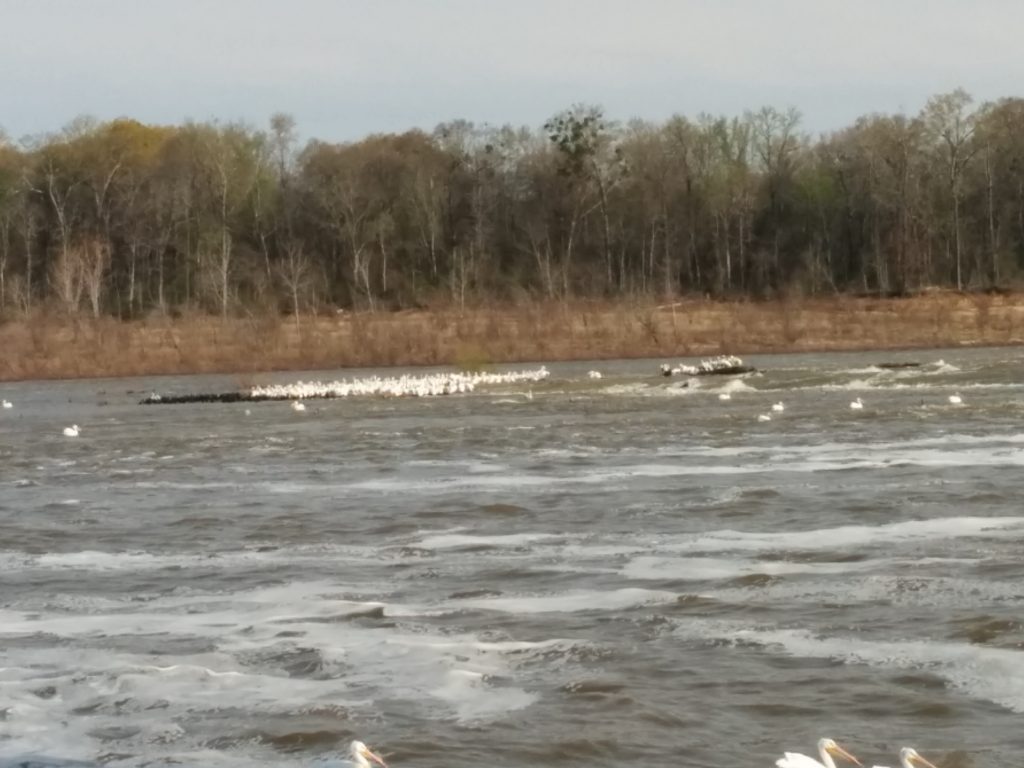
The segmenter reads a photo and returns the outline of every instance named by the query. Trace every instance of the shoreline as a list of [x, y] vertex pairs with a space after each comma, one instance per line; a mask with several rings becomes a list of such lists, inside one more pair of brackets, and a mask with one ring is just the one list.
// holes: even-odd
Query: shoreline
[[909, 298], [862, 298], [840, 297], [756, 302], [742, 301], [681, 300], [670, 304], [571, 302], [467, 309], [409, 310], [398, 312], [347, 312], [326, 316], [229, 318], [189, 315], [178, 318], [159, 316], [130, 321], [42, 315], [0, 323], [0, 381], [15, 381], [218, 373], [242, 376], [274, 372], [376, 367], [449, 366], [473, 370], [500, 363], [539, 363], [578, 360], [657, 358], [672, 360], [727, 354], [743, 355], [811, 352], [904, 351], [950, 347], [1010, 346], [1024, 343], [1024, 293], [999, 295], [940, 292]]

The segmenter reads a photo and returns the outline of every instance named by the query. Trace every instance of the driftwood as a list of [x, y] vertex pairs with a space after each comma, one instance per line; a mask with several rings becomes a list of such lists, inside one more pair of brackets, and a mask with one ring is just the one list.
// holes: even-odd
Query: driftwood
[[139, 401], [143, 405], [166, 404], [215, 403], [225, 403], [248, 402], [272, 399], [276, 398], [254, 396], [249, 393], [241, 392], [192, 394], [180, 395], [165, 395], [153, 394]]
[[757, 372], [756, 367], [744, 365], [738, 357], [724, 357], [703, 361], [698, 365], [681, 365], [673, 367], [666, 363], [661, 365], [660, 370], [662, 376], [669, 377], [676, 375], [691, 376], [726, 375], [743, 375]]
[[738, 375], [758, 372], [754, 366], [739, 365], [727, 367], [713, 370], [701, 370], [692, 375], [702, 376], [709, 375]]

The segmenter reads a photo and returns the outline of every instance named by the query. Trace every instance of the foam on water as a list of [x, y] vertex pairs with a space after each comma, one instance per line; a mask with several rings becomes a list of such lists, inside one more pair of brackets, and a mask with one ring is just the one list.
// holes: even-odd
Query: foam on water
[[[37, 644], [9, 646], [0, 651], [0, 698], [13, 704], [0, 722], [0, 754], [88, 755], [101, 749], [95, 733], [113, 729], [119, 733], [118, 750], [161, 753], [169, 744], [176, 752], [197, 747], [186, 731], [170, 733], [167, 722], [181, 723], [243, 703], [248, 712], [290, 716], [316, 705], [357, 709], [373, 706], [366, 693], [383, 691], [404, 701], [423, 702], [422, 717], [449, 717], [468, 724], [488, 721], [533, 704], [537, 697], [514, 682], [519, 664], [538, 654], [570, 649], [574, 641], [485, 642], [473, 634], [428, 632], [387, 622], [350, 623], [344, 617], [384, 615], [392, 608], [384, 603], [346, 600], [331, 582], [306, 582], [228, 593], [179, 595], [93, 606], [90, 612], [64, 615], [2, 610], [0, 622], [4, 636], [47, 638]], [[164, 653], [156, 657], [142, 650], [150, 637], [210, 649], [199, 653]], [[289, 673], [286, 660], [298, 652], [314, 659], [318, 672], [313, 678]], [[74, 722], [56, 739], [53, 722]], [[127, 641], [141, 647], [132, 653], [121, 646]]]
[[[939, 361], [909, 370], [855, 369], [865, 355], [764, 358], [761, 376], [666, 382], [647, 363], [617, 362], [613, 382], [581, 383], [570, 365], [555, 388], [510, 384], [479, 397], [322, 403], [297, 420], [285, 406], [254, 406], [250, 420], [231, 407], [146, 409], [141, 426], [124, 404], [73, 416], [89, 427], [87, 447], [25, 427], [25, 441], [4, 446], [10, 465], [0, 512], [0, 764], [27, 757], [100, 760], [105, 766], [321, 766], [354, 736], [396, 754], [395, 765], [609, 763], [629, 760], [747, 766], [791, 729], [827, 734], [836, 712], [789, 708], [777, 692], [806, 684], [814, 695], [865, 696], [841, 715], [845, 726], [889, 740], [911, 721], [918, 735], [1005, 748], [1019, 716], [965, 698], [985, 699], [1024, 713], [1020, 657], [1024, 524], [1014, 484], [1024, 457], [1019, 353], [957, 350], [962, 372]], [[782, 398], [786, 413], [763, 427], [751, 423], [758, 412]], [[851, 414], [847, 389], [866, 391], [867, 411]], [[619, 732], [651, 748], [631, 755]], [[74, 383], [83, 400], [95, 399], [90, 383]], [[966, 407], [948, 407], [951, 392], [963, 391]], [[908, 718], [880, 718], [876, 712], [898, 710]], [[551, 754], [522, 746], [558, 744]], [[67, 408], [62, 394], [47, 407]]]
[[841, 550], [942, 539], [996, 539], [1017, 538], [1024, 535], [1024, 517], [1018, 516], [998, 517], [952, 517], [898, 522], [875, 526], [853, 525], [798, 531], [766, 532], [748, 532], [732, 530], [713, 531], [661, 544], [664, 550], [683, 552], [771, 551], [782, 550]]
[[655, 389], [659, 389], [646, 383], [640, 382], [626, 383], [615, 384], [603, 387], [599, 391], [608, 395], [618, 395], [633, 396], [650, 394]]
[[357, 559], [369, 559], [377, 556], [375, 550], [367, 547], [330, 545], [312, 545], [268, 549], [256, 548], [207, 554], [182, 553], [122, 552], [95, 551], [59, 552], [38, 554], [13, 551], [0, 552], [0, 569], [11, 571], [34, 571], [139, 572], [173, 569], [194, 571], [206, 569], [229, 570], [248, 567], [293, 563], [297, 560], [315, 561], [335, 559], [340, 556]]
[[488, 683], [485, 674], [471, 670], [453, 669], [447, 672], [441, 685], [430, 691], [430, 696], [447, 703], [453, 708], [459, 721], [465, 724], [471, 724], [481, 720], [488, 721], [514, 711], [527, 707], [537, 701], [538, 696], [517, 688], [499, 688], [500, 696], [495, 695], [495, 690]]
[[485, 536], [451, 532], [426, 537], [406, 545], [418, 549], [443, 549], [476, 548], [484, 547], [491, 548], [505, 548], [524, 547], [535, 543], [565, 540], [563, 536], [549, 533], [533, 533], [505, 534]]
[[[513, 489], [522, 492], [543, 491], [560, 486], [598, 486], [640, 478], [666, 478], [717, 475], [750, 475], [781, 471], [799, 473], [846, 470], [857, 468], [880, 468], [890, 466], [891, 462], [866, 459], [843, 461], [817, 461], [808, 459], [798, 464], [767, 463], [736, 465], [718, 464], [696, 465], [649, 463], [625, 465], [610, 468], [545, 475], [523, 472], [471, 477], [442, 477], [427, 479], [373, 479], [351, 483], [347, 488], [360, 491], [414, 494], [442, 494], [469, 490], [503, 492]], [[1011, 462], [1003, 462], [980, 453], [976, 460], [981, 465], [1024, 465], [1024, 456], [1013, 456]], [[925, 457], [931, 466], [960, 466], [954, 457]]]
[[755, 393], [759, 391], [757, 388], [751, 385], [745, 380], [737, 378], [729, 378], [721, 386], [715, 387], [708, 387], [705, 391], [716, 393], [727, 393], [731, 394], [744, 393]]
[[635, 588], [622, 588], [608, 591], [582, 590], [553, 594], [491, 597], [466, 599], [451, 601], [452, 606], [468, 609], [495, 611], [514, 614], [569, 613], [589, 611], [618, 611], [648, 605], [672, 602], [678, 599], [679, 595], [673, 592]]
[[[338, 485], [343, 488], [373, 492], [424, 493], [444, 493], [472, 489], [501, 491], [513, 488], [525, 491], [568, 485], [595, 485], [638, 478], [664, 478], [713, 475], [746, 475], [781, 472], [802, 474], [860, 469], [881, 469], [895, 466], [933, 468], [962, 467], [1024, 467], [1024, 450], [1020, 449], [1022, 434], [979, 437], [963, 435], [873, 443], [824, 442], [809, 444], [749, 444], [741, 446], [718, 446], [678, 444], [654, 447], [653, 452], [660, 461], [623, 464], [607, 461], [617, 453], [607, 451], [600, 455], [592, 449], [585, 455], [605, 457], [604, 467], [588, 469], [553, 464], [545, 474], [508, 468], [458, 474], [442, 473], [423, 478], [372, 478]], [[554, 459], [579, 455], [565, 449], [547, 450], [544, 455]], [[663, 462], [673, 458], [696, 458], [704, 461]], [[720, 461], [740, 458], [744, 461]]]
[[842, 574], [876, 569], [879, 565], [874, 561], [827, 563], [802, 563], [787, 561], [755, 561], [726, 558], [704, 557], [687, 558], [655, 556], [636, 557], [621, 569], [622, 577], [639, 580], [661, 580], [665, 579], [703, 581], [731, 579], [752, 574], [771, 576], [813, 574], [817, 575]]
[[704, 622], [696, 620], [679, 624], [676, 634], [683, 638], [707, 640], [725, 640], [737, 645], [753, 645], [762, 647], [767, 651], [796, 657], [829, 659], [883, 669], [920, 671], [941, 677], [951, 685], [969, 696], [990, 701], [1018, 713], [1024, 713], [1024, 655], [1018, 651], [983, 647], [979, 645], [931, 640], [875, 641], [846, 636], [821, 635], [804, 629], [773, 628], [751, 628], [728, 622]]
[[[829, 566], [808, 569], [807, 575], [827, 578], [773, 580], [752, 586], [721, 588], [706, 587], [704, 592], [717, 600], [745, 605], [752, 599], [751, 590], [756, 588], [756, 600], [759, 605], [780, 605], [789, 608], [798, 604], [816, 607], [824, 605], [886, 604], [947, 612], [953, 608], [976, 612], [981, 604], [1013, 609], [1024, 603], [1024, 597], [1017, 581], [998, 581], [934, 575], [922, 571], [938, 567], [953, 572], [959, 561], [952, 558], [923, 558], [919, 560], [872, 560], [865, 564], [873, 567], [853, 568], [845, 575]], [[875, 570], [891, 569], [895, 572], [862, 574]], [[969, 565], [978, 561], [965, 561], [959, 565]], [[827, 577], [843, 575], [841, 579]]]

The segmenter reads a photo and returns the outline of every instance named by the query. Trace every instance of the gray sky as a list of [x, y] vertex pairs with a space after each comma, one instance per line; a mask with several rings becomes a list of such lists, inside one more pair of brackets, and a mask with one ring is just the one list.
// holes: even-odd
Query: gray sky
[[841, 127], [870, 112], [917, 111], [930, 95], [962, 86], [979, 101], [1022, 93], [1024, 58], [1019, 38], [1024, 25], [1024, 1], [1005, 0], [455, 0], [0, 0], [0, 125], [13, 137], [55, 130], [82, 113], [105, 119], [127, 116], [154, 123], [179, 123], [186, 118], [244, 120], [262, 127], [275, 110], [293, 114], [303, 136], [331, 140], [356, 139], [370, 132], [432, 127], [445, 119], [536, 125], [573, 102], [600, 103], [612, 119], [662, 119], [674, 113], [737, 113], [767, 104], [801, 109], [804, 129], [813, 132]]

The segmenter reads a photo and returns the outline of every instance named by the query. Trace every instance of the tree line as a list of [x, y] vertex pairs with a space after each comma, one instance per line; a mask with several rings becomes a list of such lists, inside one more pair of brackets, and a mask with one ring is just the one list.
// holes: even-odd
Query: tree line
[[935, 287], [977, 289], [1012, 286], [1024, 269], [1024, 99], [1009, 98], [976, 106], [964, 90], [933, 96], [917, 116], [870, 114], [841, 130], [813, 138], [802, 130], [798, 111], [767, 107], [738, 116], [675, 116], [663, 122], [612, 122], [595, 106], [577, 105], [553, 116], [540, 128], [478, 126], [462, 120], [441, 124], [431, 133], [374, 134], [354, 143], [298, 142], [295, 121], [285, 113], [272, 116], [266, 129], [210, 121], [158, 127], [123, 118], [105, 123], [81, 117], [59, 132], [14, 142], [0, 133], [0, 312], [7, 317], [39, 308], [130, 318], [156, 312], [204, 311], [223, 315], [257, 311], [300, 313], [326, 308], [398, 308], [571, 298], [763, 297], [844, 293], [901, 295]]

